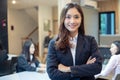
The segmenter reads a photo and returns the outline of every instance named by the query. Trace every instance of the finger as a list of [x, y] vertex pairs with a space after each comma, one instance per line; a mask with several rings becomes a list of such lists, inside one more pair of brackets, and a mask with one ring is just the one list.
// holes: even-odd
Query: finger
[[88, 60], [91, 60], [91, 56], [90, 56]]

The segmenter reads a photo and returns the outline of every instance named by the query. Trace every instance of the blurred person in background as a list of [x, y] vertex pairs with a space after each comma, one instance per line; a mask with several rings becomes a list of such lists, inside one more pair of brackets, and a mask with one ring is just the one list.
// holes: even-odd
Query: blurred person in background
[[35, 46], [33, 42], [30, 40], [26, 40], [23, 46], [22, 51], [19, 57], [18, 56], [17, 67], [16, 68], [17, 72], [30, 71], [43, 72], [46, 70], [46, 68], [45, 70], [46, 65], [39, 62], [34, 55], [35, 50]]

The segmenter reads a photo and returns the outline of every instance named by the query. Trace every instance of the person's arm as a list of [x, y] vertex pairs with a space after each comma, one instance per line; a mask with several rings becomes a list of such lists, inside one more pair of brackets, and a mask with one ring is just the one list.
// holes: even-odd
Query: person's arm
[[102, 76], [106, 76], [110, 74], [115, 68], [116, 67], [117, 57], [116, 56], [112, 56], [109, 61], [104, 70], [101, 70], [103, 71], [99, 74]]
[[90, 51], [90, 56], [92, 56], [92, 58], [96, 58], [96, 61], [94, 63], [90, 64], [86, 64], [73, 66], [70, 66], [71, 74], [71, 76], [76, 77], [80, 77], [93, 76], [101, 72], [102, 66], [102, 58], [98, 49], [97, 43], [96, 42], [94, 38], [93, 37], [89, 37], [89, 39], [86, 39], [86, 44], [83, 44], [89, 47]]
[[58, 70], [58, 66], [59, 62], [56, 55], [55, 45], [55, 41], [53, 40], [51, 40], [49, 46], [48, 50], [47, 63], [47, 72], [49, 76], [51, 79], [52, 80], [69, 80], [69, 79], [71, 76], [69, 72], [65, 73], [67, 72], [60, 72], [62, 71]]
[[[66, 66], [62, 64], [59, 64], [58, 67], [59, 70], [63, 72], [71, 72], [71, 70], [69, 66]], [[87, 62], [86, 64], [91, 64], [95, 62], [96, 60], [96, 58], [92, 58], [91, 60], [91, 57], [90, 57]]]
[[67, 66], [60, 64], [59, 66], [59, 70], [63, 72], [71, 72], [71, 76], [74, 77], [83, 77], [92, 76], [96, 74], [100, 73], [100, 72], [102, 68], [102, 59], [98, 50], [98, 48], [96, 42], [94, 38], [91, 39], [90, 47], [91, 51], [91, 56], [90, 54], [91, 58], [90, 62], [88, 58], [88, 62], [85, 64], [73, 66]]
[[20, 68], [26, 71], [36, 71], [36, 67], [33, 67], [29, 64], [28, 63], [26, 59], [24, 58], [26, 57], [21, 56], [19, 58], [18, 56], [18, 61], [17, 65], [18, 63], [18, 68]]
[[39, 67], [46, 68], [46, 64], [44, 64], [40, 63], [39, 66]]

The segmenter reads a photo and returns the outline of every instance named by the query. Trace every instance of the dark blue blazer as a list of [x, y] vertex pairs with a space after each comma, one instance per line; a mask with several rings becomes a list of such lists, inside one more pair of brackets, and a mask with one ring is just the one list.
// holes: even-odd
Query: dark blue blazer
[[36, 67], [32, 67], [34, 66], [31, 66], [29, 62], [28, 62], [26, 58], [23, 54], [19, 56], [18, 59], [16, 69], [17, 72], [28, 71], [36, 71], [36, 69], [37, 66], [38, 68], [39, 62], [37, 59], [34, 59], [33, 64], [34, 62], [36, 66]]
[[[81, 36], [80, 34], [78, 35], [76, 51], [75, 62], [75, 66], [73, 66], [73, 62], [72, 55], [69, 47], [66, 52], [63, 52], [59, 50], [56, 50], [55, 45], [55, 39], [51, 40], [49, 46], [48, 50], [47, 63], [47, 72], [49, 76], [51, 79], [52, 80], [95, 80], [94, 75], [100, 73], [100, 72], [102, 68], [102, 58], [99, 52], [97, 44], [94, 38], [95, 37], [87, 36]], [[66, 66], [72, 66], [70, 67], [71, 69], [71, 73], [62, 72], [58, 70], [58, 64], [60, 64], [60, 63]], [[96, 59], [95, 63], [91, 64], [86, 64], [86, 63], [90, 56], [95, 57]]]

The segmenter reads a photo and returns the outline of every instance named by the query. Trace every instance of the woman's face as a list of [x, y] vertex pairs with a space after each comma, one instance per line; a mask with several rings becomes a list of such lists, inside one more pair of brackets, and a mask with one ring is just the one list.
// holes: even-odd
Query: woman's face
[[117, 53], [118, 49], [118, 47], [114, 44], [112, 42], [110, 50], [112, 55], [115, 55]]
[[35, 48], [34, 44], [31, 44], [30, 49], [29, 47], [30, 54], [34, 54]]
[[69, 30], [67, 31], [70, 31], [71, 34], [76, 35], [78, 32], [78, 28], [80, 27], [81, 21], [81, 16], [77, 9], [75, 8], [71, 8], [71, 10], [70, 8], [66, 14], [66, 17], [64, 21], [64, 23], [65, 27]]

